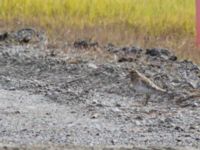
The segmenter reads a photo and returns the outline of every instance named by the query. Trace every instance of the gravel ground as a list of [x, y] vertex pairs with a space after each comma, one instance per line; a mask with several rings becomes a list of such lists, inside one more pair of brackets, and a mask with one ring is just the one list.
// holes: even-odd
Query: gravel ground
[[[90, 145], [88, 146], [101, 145], [115, 146], [119, 145], [154, 146], [161, 145], [159, 146], [182, 147], [189, 147], [200, 148], [200, 98], [196, 97], [188, 99], [189, 95], [200, 94], [200, 67], [189, 61], [183, 61], [177, 60], [177, 57], [165, 49], [143, 49], [135, 47], [116, 47], [111, 44], [102, 48], [96, 43], [88, 41], [76, 41], [74, 46], [66, 46], [67, 52], [57, 49], [45, 49], [33, 44], [16, 44], [12, 45], [4, 44], [4, 38], [0, 47], [0, 143], [5, 144], [20, 144], [24, 145], [51, 144]], [[153, 81], [159, 86], [167, 90], [176, 96], [172, 98], [167, 95], [162, 95], [152, 94], [147, 106], [143, 106], [144, 95], [136, 93], [127, 76], [128, 73], [127, 68], [134, 68], [138, 70]], [[96, 57], [85, 55], [91, 53], [99, 53], [99, 51], [113, 59], [104, 61], [100, 57]]]

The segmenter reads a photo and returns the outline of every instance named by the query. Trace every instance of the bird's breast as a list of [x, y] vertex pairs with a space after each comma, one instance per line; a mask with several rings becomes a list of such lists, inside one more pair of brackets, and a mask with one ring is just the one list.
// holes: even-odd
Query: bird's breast
[[141, 84], [136, 84], [134, 87], [135, 91], [139, 93], [150, 93], [151, 91], [152, 90], [147, 87]]

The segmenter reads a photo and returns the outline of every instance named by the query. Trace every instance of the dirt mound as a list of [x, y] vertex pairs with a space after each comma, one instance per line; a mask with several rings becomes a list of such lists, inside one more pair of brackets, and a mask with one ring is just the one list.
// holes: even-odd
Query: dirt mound
[[[200, 99], [189, 95], [200, 94], [200, 67], [189, 61], [179, 61], [176, 56], [166, 49], [143, 49], [135, 47], [116, 47], [110, 44], [104, 47], [100, 47], [97, 43], [94, 47], [88, 47], [80, 46], [81, 43], [86, 43], [81, 40], [81, 42], [75, 42], [76, 46], [67, 47], [67, 51], [65, 54], [62, 50], [50, 49], [42, 50], [36, 46], [20, 44], [9, 46], [4, 45], [0, 47], [0, 93], [1, 97], [0, 114], [0, 142], [5, 143], [38, 144], [45, 143], [66, 144], [89, 145], [127, 145], [134, 144], [138, 145], [191, 146], [200, 147], [200, 112], [199, 108], [200, 104]], [[135, 92], [127, 75], [130, 68], [138, 70], [160, 87], [174, 94], [174, 98], [164, 95], [152, 94], [147, 106], [141, 105], [145, 97]], [[95, 60], [90, 56], [84, 54], [91, 54], [100, 53], [112, 57], [112, 60], [103, 62], [99, 55]]]

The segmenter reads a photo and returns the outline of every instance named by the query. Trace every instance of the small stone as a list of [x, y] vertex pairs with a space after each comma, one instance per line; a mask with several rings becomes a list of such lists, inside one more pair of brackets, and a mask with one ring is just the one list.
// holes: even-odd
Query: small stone
[[146, 51], [146, 55], [155, 56], [160, 57], [160, 53], [157, 49], [153, 48], [154, 49], [147, 49]]
[[95, 105], [98, 107], [105, 107], [101, 104], [99, 103]]
[[92, 47], [98, 47], [99, 46], [98, 42], [90, 42], [89, 46]]
[[199, 107], [199, 104], [196, 102], [195, 102], [191, 104], [193, 108], [194, 107]]
[[147, 132], [153, 132], [153, 128], [148, 128]]
[[92, 105], [98, 104], [97, 103], [97, 101], [92, 101]]
[[191, 135], [184, 135], [184, 137], [191, 137]]
[[171, 56], [169, 59], [169, 60], [174, 61], [176, 61], [178, 59], [177, 56]]
[[134, 119], [139, 120], [143, 120], [142, 116], [138, 116]]
[[174, 129], [180, 132], [184, 131], [184, 129], [178, 126], [177, 125]]
[[111, 140], [111, 144], [114, 145], [115, 145], [115, 141], [113, 140]]
[[197, 128], [194, 126], [190, 126], [189, 129], [191, 130], [195, 130]]
[[117, 103], [117, 104], [114, 105], [117, 107], [121, 107], [121, 105]]
[[6, 32], [2, 34], [0, 34], [0, 41], [2, 41], [6, 40], [7, 37], [8, 39], [8, 33]]
[[92, 63], [88, 63], [88, 67], [93, 69], [97, 69], [98, 67], [98, 66]]
[[50, 115], [50, 113], [46, 113], [46, 115]]
[[131, 119], [128, 115], [125, 119], [125, 121], [130, 121]]
[[99, 117], [99, 114], [96, 113], [92, 115], [91, 118], [91, 119], [95, 119]]
[[119, 118], [123, 116], [119, 114], [116, 116], [119, 117]]
[[76, 113], [76, 111], [72, 111], [69, 113], [74, 114]]
[[26, 129], [22, 129], [21, 132], [25, 132], [29, 130]]
[[54, 51], [53, 49], [50, 53], [51, 58], [52, 57], [55, 57], [56, 55], [55, 49]]
[[20, 114], [20, 111], [16, 111], [13, 113], [17, 114]]
[[96, 42], [94, 42], [90, 40], [78, 40], [74, 42], [74, 47], [76, 48], [80, 48], [80, 49], [84, 48], [85, 49], [93, 47], [97, 47], [99, 44]]
[[115, 45], [111, 43], [109, 43], [108, 42], [107, 47], [115, 47]]
[[196, 141], [200, 141], [200, 138], [195, 138]]
[[97, 133], [96, 132], [96, 136], [99, 136], [101, 134]]
[[17, 89], [14, 87], [10, 87], [9, 90], [11, 91], [15, 91]]
[[125, 62], [133, 62], [134, 60], [135, 59], [131, 58], [122, 57], [118, 59], [119, 64], [120, 63]]
[[174, 121], [170, 118], [166, 118], [164, 121], [167, 123], [172, 123]]
[[142, 125], [141, 124], [141, 122], [139, 121], [135, 121], [135, 124], [138, 126]]
[[4, 150], [8, 150], [10, 148], [6, 146], [2, 146], [2, 147]]
[[89, 47], [88, 42], [89, 41], [83, 40], [78, 40], [74, 42], [74, 47], [77, 48], [88, 48]]
[[169, 50], [165, 49], [160, 49], [160, 53], [163, 55], [169, 56], [170, 54]]
[[183, 140], [179, 139], [176, 139], [177, 142], [181, 142]]
[[121, 50], [125, 52], [129, 51], [129, 47], [122, 47]]
[[144, 50], [143, 49], [139, 47], [134, 47], [134, 46], [130, 48], [129, 51], [133, 53], [140, 53]]

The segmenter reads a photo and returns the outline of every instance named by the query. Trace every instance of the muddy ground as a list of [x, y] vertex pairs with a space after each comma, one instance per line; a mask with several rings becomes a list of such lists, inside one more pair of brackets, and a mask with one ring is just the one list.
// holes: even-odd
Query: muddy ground
[[[8, 40], [9, 36], [2, 38], [0, 37], [0, 143], [7, 144], [38, 145], [36, 144], [87, 145], [91, 146], [98, 145], [115, 145], [155, 146], [188, 147], [200, 148], [200, 97], [193, 98], [189, 95], [198, 95], [200, 92], [200, 67], [189, 61], [184, 60], [180, 60], [173, 54], [169, 50], [156, 48], [144, 49], [132, 46], [124, 47], [117, 47], [111, 44], [104, 46], [100, 46], [94, 42], [81, 40], [77, 41], [73, 44], [66, 45], [61, 48], [52, 48], [37, 42], [30, 43], [32, 39], [16, 41], [18, 40]], [[159, 86], [165, 89], [175, 96], [152, 94], [150, 99], [148, 105], [144, 106], [145, 95], [134, 91], [134, 89], [127, 75], [130, 68], [136, 69], [149, 78]]]

